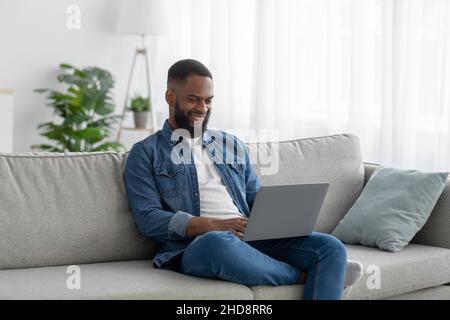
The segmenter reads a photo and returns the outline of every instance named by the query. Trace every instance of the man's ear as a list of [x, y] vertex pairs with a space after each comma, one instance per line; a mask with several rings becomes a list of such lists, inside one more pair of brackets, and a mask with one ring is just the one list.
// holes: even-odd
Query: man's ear
[[166, 91], [165, 96], [166, 102], [167, 102], [169, 106], [174, 106], [176, 99], [176, 95], [173, 89], [172, 88], [168, 88]]

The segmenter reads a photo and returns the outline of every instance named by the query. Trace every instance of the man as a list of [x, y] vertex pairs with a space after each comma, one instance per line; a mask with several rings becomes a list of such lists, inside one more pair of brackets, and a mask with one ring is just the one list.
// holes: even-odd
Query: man
[[[134, 145], [130, 152], [125, 165], [125, 184], [134, 218], [141, 232], [161, 245], [161, 249], [153, 260], [155, 267], [169, 268], [188, 275], [209, 278], [215, 278], [247, 285], [289, 285], [306, 281], [304, 299], [340, 299], [344, 286], [353, 284], [361, 277], [362, 264], [347, 261], [346, 249], [340, 241], [328, 234], [316, 233], [303, 237], [245, 242], [241, 240], [245, 231], [249, 215], [260, 183], [251, 164], [244, 144], [235, 137], [220, 131], [206, 129], [212, 109], [213, 83], [211, 72], [198, 61], [188, 59], [176, 62], [168, 71], [166, 98], [169, 108], [169, 117], [161, 130]], [[223, 149], [224, 144], [229, 146], [230, 138], [232, 147]]]

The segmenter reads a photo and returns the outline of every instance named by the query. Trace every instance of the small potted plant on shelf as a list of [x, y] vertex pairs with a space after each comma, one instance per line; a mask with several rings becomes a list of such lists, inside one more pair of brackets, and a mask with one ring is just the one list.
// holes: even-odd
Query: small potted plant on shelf
[[149, 98], [137, 95], [137, 96], [133, 97], [128, 108], [129, 111], [133, 111], [134, 120], [135, 128], [140, 129], [145, 129], [146, 127], [148, 117], [149, 113], [151, 110], [151, 103]]

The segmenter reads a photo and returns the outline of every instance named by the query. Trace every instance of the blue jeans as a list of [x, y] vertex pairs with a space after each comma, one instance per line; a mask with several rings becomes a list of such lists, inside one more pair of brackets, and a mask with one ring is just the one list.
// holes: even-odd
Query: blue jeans
[[290, 285], [298, 283], [302, 272], [307, 272], [304, 295], [304, 299], [322, 299], [329, 300], [340, 299], [342, 294], [347, 262], [347, 256], [345, 247], [338, 239], [330, 235], [316, 232], [309, 236], [290, 238], [244, 242], [230, 232], [218, 231], [212, 231], [199, 236], [184, 250], [179, 266], [179, 272], [189, 275], [206, 278], [215, 278], [247, 285]]

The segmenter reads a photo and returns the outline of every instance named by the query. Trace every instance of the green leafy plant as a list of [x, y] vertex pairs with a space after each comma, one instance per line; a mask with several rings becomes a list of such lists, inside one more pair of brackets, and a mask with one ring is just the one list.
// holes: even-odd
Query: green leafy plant
[[151, 105], [150, 100], [148, 97], [136, 96], [135, 97], [131, 99], [131, 101], [130, 105], [127, 109], [127, 110], [135, 112], [139, 112], [150, 111], [151, 109]]
[[51, 152], [84, 152], [107, 151], [124, 151], [125, 147], [120, 143], [113, 141], [103, 141], [112, 134], [113, 126], [123, 117], [118, 115], [112, 115], [115, 108], [111, 95], [111, 91], [114, 86], [114, 79], [108, 71], [95, 67], [90, 67], [79, 69], [67, 64], [60, 64], [60, 73], [57, 78], [59, 82], [68, 86], [66, 93], [50, 89], [35, 89], [37, 93], [46, 94], [48, 105], [54, 109], [54, 113], [62, 119], [61, 123], [47, 122], [38, 125], [40, 135], [54, 141], [54, 145], [46, 144], [31, 145], [31, 148]]

